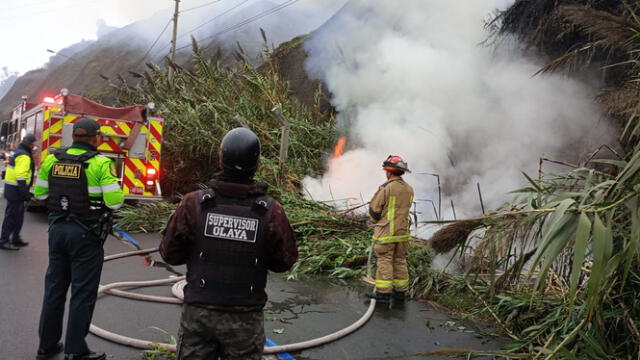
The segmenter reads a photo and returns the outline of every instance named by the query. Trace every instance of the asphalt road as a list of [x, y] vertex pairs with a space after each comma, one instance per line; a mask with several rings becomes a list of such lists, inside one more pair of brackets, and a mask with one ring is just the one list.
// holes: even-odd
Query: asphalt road
[[[452, 347], [497, 350], [501, 341], [480, 337], [473, 325], [460, 323], [422, 302], [410, 301], [402, 308], [378, 308], [369, 322], [355, 333], [334, 343], [292, 355], [298, 359], [424, 359], [418, 353], [431, 351], [444, 347]], [[270, 300], [265, 309], [265, 329], [267, 336], [279, 344], [302, 341], [328, 334], [351, 324], [366, 311], [367, 306], [362, 295], [368, 289], [358, 283], [339, 284], [320, 279], [287, 282], [284, 276], [271, 274], [268, 289]], [[47, 265], [47, 227], [45, 214], [27, 213], [22, 236], [31, 245], [16, 252], [0, 251], [0, 359], [34, 359], [38, 342], [37, 329], [42, 300], [44, 275]], [[168, 337], [164, 332], [177, 335], [180, 307], [176, 305], [143, 302], [104, 295], [99, 298], [94, 317], [94, 325], [132, 337], [165, 342]], [[148, 280], [165, 278], [171, 275], [165, 268], [144, 267], [141, 257], [105, 262], [102, 278], [102, 284], [120, 281]], [[88, 342], [92, 349], [106, 352], [110, 359], [142, 359], [142, 351], [117, 344], [89, 335]], [[111, 254], [133, 250], [131, 246], [110, 238], [105, 245], [105, 254]], [[132, 234], [144, 248], [156, 247], [159, 241], [158, 235]], [[135, 290], [143, 293], [170, 296], [170, 287], [165, 286]], [[0, 208], [3, 218], [4, 200], [0, 200]], [[177, 271], [184, 272], [184, 268], [178, 266]]]

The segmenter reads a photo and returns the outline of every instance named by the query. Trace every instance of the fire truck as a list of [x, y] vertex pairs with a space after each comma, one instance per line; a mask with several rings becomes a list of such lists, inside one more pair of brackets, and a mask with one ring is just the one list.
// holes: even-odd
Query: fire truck
[[25, 134], [34, 133], [39, 140], [33, 155], [36, 171], [48, 155], [57, 149], [69, 147], [72, 143], [72, 132], [74, 123], [81, 118], [88, 117], [98, 121], [103, 135], [98, 149], [102, 155], [113, 158], [126, 200], [160, 200], [162, 195], [159, 182], [163, 127], [164, 123], [162, 116], [151, 114], [155, 104], [137, 105], [120, 108], [105, 106], [78, 95], [71, 94], [64, 88], [57, 96], [45, 96], [40, 103], [28, 103], [24, 97], [22, 103], [14, 109], [10, 120], [3, 122], [0, 128], [0, 137], [8, 148], [17, 146]]

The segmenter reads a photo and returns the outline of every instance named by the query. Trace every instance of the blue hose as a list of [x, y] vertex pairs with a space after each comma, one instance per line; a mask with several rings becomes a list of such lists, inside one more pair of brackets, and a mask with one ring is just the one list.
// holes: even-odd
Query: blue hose
[[[287, 353], [279, 353], [275, 355], [282, 360], [297, 360], [291, 354]], [[265, 341], [265, 344], [270, 347], [277, 346], [277, 345], [274, 341], [267, 337]]]
[[137, 248], [140, 249], [140, 246], [138, 242], [126, 232], [125, 231], [120, 229], [117, 225], [114, 225], [113, 228], [120, 236], [128, 241], [132, 244]]

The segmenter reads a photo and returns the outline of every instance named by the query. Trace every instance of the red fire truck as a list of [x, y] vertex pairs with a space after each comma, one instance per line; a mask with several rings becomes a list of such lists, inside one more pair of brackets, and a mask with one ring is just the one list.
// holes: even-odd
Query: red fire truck
[[34, 161], [36, 165], [36, 172], [43, 160], [55, 149], [69, 147], [72, 142], [72, 132], [73, 124], [82, 117], [89, 117], [99, 122], [103, 135], [98, 151], [114, 160], [118, 171], [122, 188], [126, 199], [141, 200], [158, 200], [162, 197], [159, 181], [162, 144], [163, 120], [159, 115], [152, 115], [153, 103], [145, 105], [136, 105], [120, 108], [105, 106], [78, 95], [71, 94], [64, 88], [58, 95], [44, 97], [40, 103], [27, 103], [24, 97], [22, 104], [14, 109], [10, 120], [3, 123], [0, 129], [0, 136], [4, 137], [6, 146], [16, 146], [26, 133], [34, 133], [39, 140], [38, 150], [34, 151]]

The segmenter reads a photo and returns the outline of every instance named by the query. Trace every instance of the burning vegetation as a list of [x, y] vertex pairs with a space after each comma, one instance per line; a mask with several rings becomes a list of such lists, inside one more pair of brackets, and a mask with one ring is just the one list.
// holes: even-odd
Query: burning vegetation
[[[320, 106], [302, 104], [289, 95], [288, 85], [276, 73], [267, 53], [260, 72], [247, 62], [241, 61], [232, 69], [206, 59], [196, 47], [190, 70], [171, 63], [172, 75], [154, 65], [149, 65], [147, 71], [139, 76], [144, 80], [135, 88], [123, 82], [113, 88], [120, 102], [155, 102], [165, 118], [165, 156], [162, 174], [167, 193], [171, 192], [175, 198], [200, 186], [204, 186], [217, 170], [217, 145], [228, 129], [246, 124], [261, 137], [263, 152], [257, 178], [270, 184], [270, 194], [279, 200], [286, 210], [298, 239], [300, 258], [290, 273], [292, 278], [304, 275], [326, 274], [335, 278], [354, 278], [364, 275], [367, 261], [367, 250], [371, 244], [371, 232], [366, 223], [366, 218], [350, 212], [337, 212], [330, 206], [303, 198], [299, 184], [304, 175], [321, 173], [324, 154], [334, 147], [333, 156], [340, 156], [346, 147], [347, 137], [341, 137], [334, 146], [335, 133], [333, 117], [319, 110]], [[175, 204], [155, 203], [136, 207], [126, 206], [117, 213], [119, 227], [131, 231], [157, 232], [161, 230]], [[280, 136], [281, 126], [271, 109], [279, 107], [291, 125], [289, 156], [283, 173], [279, 167]], [[428, 267], [429, 255], [425, 247], [417, 247], [412, 253], [413, 269]], [[417, 293], [423, 287], [418, 281], [414, 288]]]
[[344, 152], [346, 143], [346, 136], [345, 138], [344, 136], [339, 138], [335, 146], [332, 154], [332, 158], [337, 158], [342, 156]]
[[[428, 298], [459, 312], [492, 321], [511, 342], [500, 356], [517, 358], [572, 359], [638, 358], [640, 337], [640, 158], [638, 106], [638, 51], [640, 44], [640, 1], [572, 0], [518, 0], [491, 23], [498, 41], [505, 35], [516, 35], [529, 50], [550, 59], [537, 76], [554, 71], [567, 71], [570, 75], [588, 79], [597, 71], [602, 78], [599, 100], [620, 126], [620, 149], [602, 147], [579, 164], [563, 163], [568, 169], [562, 173], [546, 173], [542, 162], [538, 177], [525, 176], [527, 186], [513, 191], [515, 198], [482, 218], [456, 222], [437, 231], [429, 241], [435, 253], [452, 253], [462, 258], [464, 277], [432, 271], [430, 250], [423, 246], [414, 246], [409, 256], [412, 295]], [[166, 116], [168, 164], [164, 174], [175, 195], [194, 189], [189, 184], [204, 183], [216, 171], [217, 157], [215, 145], [226, 130], [239, 124], [238, 117], [248, 119], [248, 124], [264, 141], [265, 150], [259, 177], [271, 184], [271, 193], [284, 204], [299, 240], [300, 260], [289, 275], [294, 278], [306, 274], [324, 274], [341, 278], [358, 277], [364, 274], [371, 234], [365, 218], [303, 198], [300, 185], [303, 176], [322, 172], [322, 160], [327, 150], [334, 159], [343, 155], [347, 140], [344, 136], [335, 142], [334, 121], [319, 110], [321, 106], [304, 106], [289, 96], [287, 84], [279, 78], [267, 57], [261, 73], [245, 62], [231, 69], [203, 58], [197, 48], [191, 70], [172, 64], [173, 78], [159, 68], [151, 65], [139, 87], [119, 85], [116, 93], [123, 102], [156, 102]], [[280, 125], [270, 111], [277, 104], [292, 124], [290, 155], [284, 173], [278, 164]], [[139, 225], [149, 222], [144, 213], [129, 207], [121, 212], [121, 225], [133, 230], [158, 231], [163, 222], [149, 229]], [[172, 205], [163, 205], [150, 215], [157, 219], [171, 210]], [[479, 235], [468, 252], [470, 234]], [[467, 354], [474, 351], [451, 349], [451, 353]]]
[[565, 71], [575, 76], [587, 78], [598, 72], [602, 75], [601, 92], [597, 99], [619, 123], [621, 151], [602, 146], [580, 164], [563, 164], [569, 168], [566, 173], [545, 173], [542, 161], [538, 178], [526, 177], [529, 186], [514, 191], [515, 198], [485, 218], [455, 223], [438, 231], [431, 240], [437, 252], [468, 246], [468, 235], [477, 228], [482, 229], [482, 235], [471, 252], [461, 251], [468, 272], [477, 276], [449, 279], [440, 296], [451, 298], [456, 293], [464, 292], [482, 298], [481, 304], [468, 302], [465, 311], [488, 314], [513, 341], [508, 347], [512, 356], [545, 359], [583, 359], [635, 358], [639, 357], [640, 291], [640, 158], [638, 106], [638, 50], [640, 46], [640, 1], [517, 0], [513, 6], [500, 14], [492, 24], [499, 35], [517, 35], [530, 49], [550, 58], [549, 63], [538, 73]]

